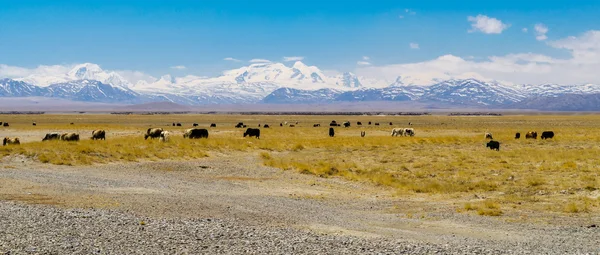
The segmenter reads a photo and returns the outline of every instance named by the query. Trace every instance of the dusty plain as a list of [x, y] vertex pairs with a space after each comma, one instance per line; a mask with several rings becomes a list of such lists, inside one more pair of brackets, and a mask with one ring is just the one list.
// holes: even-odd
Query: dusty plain
[[[443, 115], [403, 116], [225, 115], [165, 114], [161, 115], [45, 114], [41, 115], [0, 115], [0, 121], [9, 123], [10, 127], [0, 127], [0, 137], [20, 137], [21, 145], [0, 147], [0, 245], [0, 253], [47, 253], [158, 254], [165, 253], [308, 253], [517, 254], [600, 254], [600, 114], [476, 116], [449, 116]], [[82, 138], [80, 142], [41, 141], [46, 132], [79, 132]], [[170, 141], [144, 140], [143, 135], [148, 127], [161, 127], [173, 133]], [[181, 136], [194, 123], [209, 130], [209, 139], [187, 140]], [[242, 137], [245, 129], [233, 128], [238, 121], [254, 128], [268, 124], [270, 128], [261, 128], [261, 139]], [[390, 137], [391, 129], [398, 127], [415, 128], [415, 137]], [[502, 144], [499, 152], [486, 149], [486, 131]], [[351, 127], [335, 127], [336, 137], [328, 137], [329, 122], [351, 121]], [[106, 129], [107, 141], [93, 141], [89, 138], [93, 129]], [[555, 138], [543, 140], [538, 136], [545, 130], [554, 130]], [[538, 139], [524, 139], [527, 131], [537, 131]], [[521, 132], [521, 139], [513, 139], [516, 132]]]

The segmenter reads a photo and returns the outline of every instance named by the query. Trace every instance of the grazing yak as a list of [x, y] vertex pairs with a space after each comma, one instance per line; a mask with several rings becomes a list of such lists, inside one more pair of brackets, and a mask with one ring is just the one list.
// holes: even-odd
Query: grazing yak
[[389, 122], [389, 125], [393, 125], [393, 123], [391, 122]]
[[168, 131], [163, 131], [160, 133], [159, 140], [159, 141], [164, 142], [168, 142], [169, 138], [171, 133]]
[[365, 137], [366, 133], [365, 131], [361, 131], [361, 137]]
[[374, 123], [374, 125], [379, 126], [381, 124], [377, 123]]
[[251, 128], [247, 128], [247, 129], [243, 135], [243, 137], [250, 136], [250, 137], [255, 136], [253, 137], [259, 138], [260, 136], [260, 129]]
[[295, 125], [294, 124], [290, 124], [289, 127], [295, 127]]
[[236, 124], [235, 128], [242, 128], [244, 126], [243, 122], [238, 122], [240, 123]]
[[486, 145], [486, 147], [488, 147], [492, 150], [496, 150], [499, 151], [500, 147], [500, 143], [498, 141], [494, 141], [493, 140], [489, 141]]
[[349, 125], [351, 125], [349, 121], [347, 121], [343, 123], [343, 126], [347, 128], [351, 126]]
[[267, 124], [264, 124], [263, 126], [264, 128], [268, 128], [271, 127]]
[[404, 128], [394, 128], [392, 131], [391, 136], [396, 136], [401, 135], [399, 136], [404, 136]]
[[554, 132], [552, 131], [543, 131], [541, 135], [541, 139], [546, 139], [555, 137], [554, 136]]
[[217, 127], [215, 123], [211, 123], [210, 126], [211, 127]]
[[47, 133], [43, 139], [42, 140], [42, 141], [53, 140], [60, 140], [60, 138], [61, 134], [57, 132], [52, 132], [54, 133]]
[[65, 133], [61, 135], [60, 140], [67, 141], [79, 141], [80, 139], [79, 134], [77, 133]]
[[515, 135], [515, 139], [520, 139], [521, 135], [518, 131]]
[[525, 138], [528, 139], [537, 139], [537, 132], [531, 131], [532, 132], [527, 132]]
[[152, 139], [161, 137], [160, 136], [161, 132], [165, 131], [161, 128], [149, 128], [144, 136], [144, 139], [148, 139], [150, 137]]
[[363, 124], [359, 121], [358, 120], [357, 125], [361, 126], [359, 125], [361, 125]]
[[404, 130], [404, 134], [405, 136], [409, 136], [413, 137], [415, 134], [415, 132], [413, 128], [405, 128]]
[[370, 121], [369, 120], [368, 125], [371, 125], [373, 123]]
[[314, 124], [313, 127], [320, 127], [320, 124]]
[[3, 140], [3, 146], [10, 145], [19, 145], [20, 143], [20, 142], [19, 138], [13, 138], [5, 137]]
[[493, 139], [493, 138], [491, 133], [487, 133], [486, 131], [484, 138], [487, 139]]
[[176, 123], [176, 126], [182, 126], [182, 124], [180, 123]]
[[172, 123], [172, 126], [176, 126], [176, 124], [174, 123]]
[[9, 123], [5, 122], [3, 123], [3, 127], [9, 127]]
[[339, 126], [335, 120], [334, 120], [330, 122], [330, 126]]
[[206, 129], [192, 128], [194, 129], [189, 129], [183, 134], [183, 138], [195, 139], [204, 138], [208, 138], [208, 130]]
[[92, 132], [92, 136], [91, 139], [94, 140], [105, 140], [105, 134], [106, 134], [105, 130], [95, 130]]
[[335, 128], [331, 127], [329, 129], [329, 135], [330, 137], [334, 137], [335, 133], [334, 129]]
[[197, 123], [193, 123], [193, 127], [196, 127], [200, 125]]
[[35, 126], [37, 125], [36, 122], [33, 122], [32, 125]]

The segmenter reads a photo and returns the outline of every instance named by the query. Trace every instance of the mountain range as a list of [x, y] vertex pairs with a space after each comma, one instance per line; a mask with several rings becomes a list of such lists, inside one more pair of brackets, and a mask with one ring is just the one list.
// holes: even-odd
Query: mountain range
[[48, 71], [34, 74], [24, 77], [0, 79], [0, 97], [50, 97], [85, 102], [131, 104], [154, 102], [169, 102], [186, 105], [237, 104], [313, 104], [318, 103], [392, 101], [415, 102], [435, 107], [442, 105], [476, 108], [563, 110], [600, 110], [600, 86], [595, 84], [572, 85], [548, 84], [507, 84], [496, 81], [477, 79], [434, 79], [432, 83], [417, 84], [408, 76], [398, 77], [393, 81], [379, 80], [358, 76], [350, 72], [328, 75], [315, 66], [309, 66], [299, 61], [290, 66], [279, 63], [257, 63], [236, 69], [226, 71], [216, 77], [187, 76], [181, 77], [174, 77], [167, 75], [148, 81], [130, 82], [118, 73], [101, 69], [98, 65], [89, 63], [78, 65], [67, 71]]

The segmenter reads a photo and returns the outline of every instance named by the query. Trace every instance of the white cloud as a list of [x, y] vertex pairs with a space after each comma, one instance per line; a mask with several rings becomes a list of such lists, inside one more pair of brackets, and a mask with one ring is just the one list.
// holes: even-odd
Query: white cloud
[[186, 69], [186, 66], [180, 65], [176, 66], [172, 66], [170, 67], [171, 69], [182, 70]]
[[359, 61], [358, 60], [357, 65], [363, 66], [367, 66], [371, 65], [371, 63], [367, 61]]
[[153, 82], [157, 80], [156, 78], [148, 74], [139, 71], [125, 70], [120, 70], [115, 72], [134, 85], [140, 82], [144, 82], [149, 83]]
[[528, 32], [528, 28], [522, 28], [522, 32], [527, 33]]
[[570, 58], [556, 58], [540, 54], [530, 53], [520, 53], [501, 56], [491, 56], [481, 60], [463, 58], [452, 55], [445, 55], [428, 61], [413, 63], [397, 64], [382, 66], [362, 66], [357, 68], [356, 73], [363, 76], [385, 79], [389, 81], [395, 80], [397, 76], [407, 77], [419, 82], [423, 85], [432, 83], [434, 78], [442, 78], [472, 77], [503, 81], [521, 84], [539, 84], [543, 83], [576, 84], [593, 83], [600, 84], [600, 76], [596, 70], [600, 70], [600, 31], [589, 31], [579, 36], [573, 36], [547, 43], [552, 47], [570, 52]]
[[228, 61], [237, 62], [241, 62], [241, 60], [230, 57], [226, 57], [228, 58], [224, 58], [223, 60]]
[[24, 77], [35, 74], [45, 75], [49, 75], [57, 73], [66, 73], [76, 65], [53, 65], [49, 66], [45, 65], [41, 65], [35, 68], [26, 68], [13, 66], [9, 66], [4, 64], [0, 64], [0, 78], [17, 78]]
[[370, 57], [366, 56], [363, 56], [362, 59], [366, 61], [370, 60]]
[[547, 26], [543, 25], [545, 24], [537, 23], [539, 24], [535, 24], [534, 28], [536, 36], [536, 40], [541, 41], [546, 40], [547, 38], [546, 33], [549, 31]]
[[418, 43], [410, 43], [409, 46], [411, 49], [420, 49], [420, 47]]
[[248, 62], [253, 63], [271, 63], [271, 61], [270, 60], [262, 59], [252, 59]]
[[283, 57], [283, 60], [286, 62], [297, 61], [301, 61], [305, 58], [302, 56], [293, 56], [289, 57]]
[[403, 19], [405, 17], [403, 15], [399, 15], [398, 18]]
[[472, 30], [468, 30], [469, 33], [478, 32], [478, 31], [486, 34], [499, 34], [510, 26], [510, 25], [502, 23], [502, 21], [495, 18], [492, 18], [481, 14], [475, 17], [471, 16], [466, 19], [471, 23]]
[[409, 14], [410, 15], [414, 15], [417, 13], [409, 9], [405, 9], [405, 13]]

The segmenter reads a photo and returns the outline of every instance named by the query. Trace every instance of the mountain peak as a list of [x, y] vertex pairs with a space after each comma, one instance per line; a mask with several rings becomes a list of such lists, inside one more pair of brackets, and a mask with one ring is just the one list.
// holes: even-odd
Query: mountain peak
[[73, 77], [75, 77], [79, 79], [84, 79], [89, 78], [95, 74], [103, 72], [99, 65], [91, 63], [83, 63], [85, 64], [80, 64], [75, 66], [69, 71], [68, 76]]
[[301, 61], [297, 61], [293, 64], [292, 68], [295, 68], [300, 70], [308, 68], [308, 66], [302, 62]]

